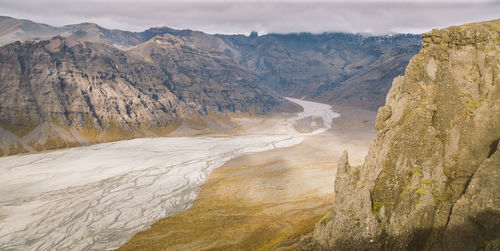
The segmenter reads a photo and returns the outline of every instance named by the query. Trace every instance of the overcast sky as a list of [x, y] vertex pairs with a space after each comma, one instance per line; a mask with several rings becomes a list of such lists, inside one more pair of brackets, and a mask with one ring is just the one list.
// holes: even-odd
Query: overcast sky
[[188, 0], [28, 0], [0, 0], [0, 15], [31, 20], [57, 26], [85, 22], [95, 22], [105, 27], [136, 31], [141, 31], [150, 27], [166, 26], [174, 28], [199, 30], [209, 33], [220, 33], [231, 34], [238, 33], [247, 34], [253, 30], [263, 33], [311, 32], [316, 33], [331, 31], [354, 32], [381, 34], [394, 32], [421, 33], [431, 29], [466, 23], [500, 18], [500, 0], [478, 0], [474, 1], [452, 0], [327, 0], [308, 1], [304, 0]]

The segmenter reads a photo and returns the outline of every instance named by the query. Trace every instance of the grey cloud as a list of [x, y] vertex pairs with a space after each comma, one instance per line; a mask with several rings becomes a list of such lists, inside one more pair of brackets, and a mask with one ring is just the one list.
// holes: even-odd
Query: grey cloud
[[108, 28], [115, 28], [138, 31], [154, 26], [167, 26], [175, 28], [185, 28], [204, 31], [210, 33], [249, 33], [252, 29], [264, 33], [312, 32], [316, 33], [328, 31], [365, 32], [378, 34], [393, 32], [422, 32], [430, 29], [465, 23], [500, 18], [500, 1], [451, 1], [432, 2], [424, 0], [410, 2], [395, 0], [388, 0], [381, 2], [370, 0], [346, 1], [318, 1], [314, 2], [294, 0], [266, 1], [249, 1], [239, 2], [226, 0], [193, 2], [169, 1], [93, 1], [76, 0], [70, 1], [55, 0], [37, 1], [3, 0], [0, 4], [0, 13], [18, 18], [24, 18], [55, 25], [84, 22], [95, 22]]

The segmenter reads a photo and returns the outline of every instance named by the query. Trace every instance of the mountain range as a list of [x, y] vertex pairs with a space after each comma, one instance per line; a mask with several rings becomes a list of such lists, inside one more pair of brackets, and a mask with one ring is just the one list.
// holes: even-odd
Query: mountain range
[[301, 108], [281, 97], [288, 96], [375, 110], [383, 104], [392, 79], [402, 74], [409, 60], [420, 48], [421, 39], [419, 35], [404, 34], [380, 36], [370, 36], [361, 34], [331, 33], [315, 34], [305, 33], [289, 34], [213, 35], [191, 30], [177, 30], [165, 27], [152, 28], [142, 32], [110, 30], [93, 23], [86, 23], [56, 27], [8, 17], [0, 17], [0, 77], [0, 155], [6, 155], [137, 137], [167, 135], [178, 128], [224, 130], [233, 127], [228, 119], [229, 114], [266, 114], [297, 111]]

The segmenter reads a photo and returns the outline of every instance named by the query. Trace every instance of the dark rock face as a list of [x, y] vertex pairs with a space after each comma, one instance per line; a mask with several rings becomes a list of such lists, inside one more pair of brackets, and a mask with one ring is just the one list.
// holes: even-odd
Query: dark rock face
[[173, 130], [180, 122], [189, 120], [202, 125], [207, 116], [223, 116], [227, 112], [260, 114], [287, 111], [297, 111], [297, 107], [260, 84], [257, 79], [242, 69], [225, 54], [203, 51], [170, 35], [164, 35], [129, 51], [122, 51], [108, 44], [81, 41], [56, 37], [49, 41], [14, 43], [0, 48], [0, 124], [3, 129], [1, 140], [5, 154], [70, 146], [88, 142], [97, 142], [144, 136], [163, 135]]
[[341, 33], [312, 34], [308, 33], [259, 35], [255, 32], [249, 36], [237, 35], [210, 35], [200, 32], [188, 30], [177, 30], [165, 27], [152, 28], [142, 32], [132, 32], [117, 30], [109, 30], [92, 23], [86, 23], [56, 27], [34, 23], [30, 21], [3, 17], [0, 21], [0, 45], [18, 40], [49, 39], [55, 35], [69, 36], [75, 40], [108, 43], [120, 48], [129, 48], [148, 41], [154, 37], [168, 34], [196, 45], [200, 49], [222, 52], [233, 58], [241, 67], [257, 76], [260, 81], [281, 95], [299, 98], [306, 98], [333, 104], [351, 105], [374, 110], [383, 105], [393, 78], [402, 74], [410, 58], [417, 53], [421, 45], [421, 38], [417, 35], [404, 34], [388, 36], [370, 36]]
[[376, 109], [384, 104], [385, 97], [389, 89], [393, 78], [402, 74], [410, 58], [417, 53], [421, 45], [421, 38], [416, 35], [368, 36], [340, 33], [328, 33], [317, 35], [306, 33], [284, 35], [272, 34], [249, 38], [245, 36], [219, 36], [242, 54], [237, 60], [261, 79], [261, 81], [281, 94], [292, 97], [312, 99], [328, 103], [350, 105], [371, 109]]
[[[294, 107], [284, 102], [271, 90], [260, 84], [257, 78], [234, 62], [232, 58], [223, 52], [202, 45], [211, 41], [207, 40], [198, 41], [186, 38], [182, 36], [178, 37], [168, 34], [164, 34], [156, 37], [131, 49], [131, 53], [151, 62], [160, 68], [167, 70], [172, 78], [169, 88], [180, 96], [188, 103], [201, 103], [216, 110], [228, 110], [234, 112], [241, 112], [261, 114], [286, 110], [292, 111]], [[248, 104], [254, 104], [251, 108]], [[207, 35], [201, 33], [202, 37]]]
[[[420, 45], [420, 38], [413, 35], [382, 36], [374, 37], [340, 33], [274, 35], [209, 35], [202, 32], [187, 30], [176, 30], [165, 27], [152, 28], [140, 33], [106, 29], [96, 24], [86, 23], [57, 27], [6, 17], [0, 17], [0, 46], [0, 74], [0, 155], [77, 145], [88, 142], [104, 141], [144, 136], [165, 135], [187, 119], [200, 128], [204, 126], [203, 120], [229, 112], [259, 114], [296, 110], [300, 108], [281, 98], [278, 94], [336, 104], [345, 104], [375, 109], [382, 104], [389, 87], [390, 79], [402, 73], [410, 57], [416, 53]], [[17, 40], [38, 42], [10, 43]]]
[[376, 124], [378, 135], [370, 150], [362, 168], [339, 168], [336, 184], [336, 199], [331, 213], [318, 223], [315, 232], [303, 239], [302, 249], [362, 250], [498, 250], [500, 239], [500, 185], [498, 181], [500, 169], [500, 154], [498, 150], [498, 142], [500, 138], [500, 32], [500, 20], [437, 30], [424, 34], [422, 50], [410, 62], [403, 77], [396, 78], [388, 95], [386, 104], [379, 111]]

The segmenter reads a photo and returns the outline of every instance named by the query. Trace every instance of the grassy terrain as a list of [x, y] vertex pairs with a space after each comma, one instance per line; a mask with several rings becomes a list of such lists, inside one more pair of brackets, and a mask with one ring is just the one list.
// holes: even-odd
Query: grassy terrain
[[314, 143], [317, 139], [307, 141], [297, 146], [239, 157], [226, 163], [224, 167], [214, 170], [209, 179], [203, 186], [199, 197], [195, 200], [193, 208], [171, 217], [160, 220], [150, 228], [135, 235], [130, 241], [120, 248], [120, 250], [262, 250], [279, 249], [286, 250], [293, 249], [300, 236], [313, 230], [315, 224], [328, 210], [333, 199], [333, 182], [336, 170], [335, 157], [329, 153], [327, 145]]
[[[214, 170], [205, 184], [201, 187], [201, 191], [192, 208], [179, 214], [165, 218], [153, 224], [150, 228], [136, 234], [119, 250], [290, 250], [295, 248], [300, 236], [313, 230], [315, 224], [328, 212], [334, 197], [334, 183], [338, 158], [344, 150], [348, 151], [351, 164], [362, 165], [370, 143], [375, 136], [373, 132], [374, 114], [363, 110], [354, 110], [344, 107], [335, 107], [343, 116], [335, 121], [334, 126], [335, 130], [307, 138], [303, 143], [291, 147], [242, 156], [229, 161], [222, 167]], [[263, 121], [251, 125], [249, 131], [260, 131], [264, 128], [274, 129]]]

